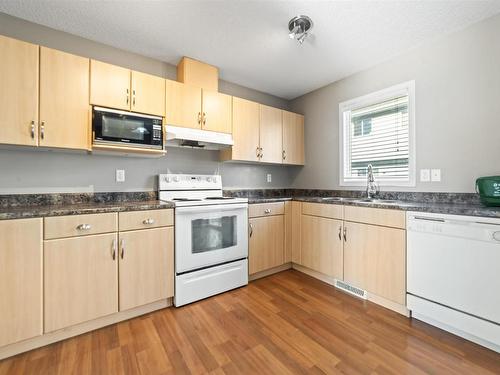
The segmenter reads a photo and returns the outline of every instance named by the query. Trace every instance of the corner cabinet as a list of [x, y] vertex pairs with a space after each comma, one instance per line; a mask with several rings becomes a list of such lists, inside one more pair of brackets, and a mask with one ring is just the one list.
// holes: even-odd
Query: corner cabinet
[[304, 165], [304, 116], [239, 98], [233, 97], [233, 136], [234, 146], [221, 151], [221, 161], [241, 161], [263, 163]]

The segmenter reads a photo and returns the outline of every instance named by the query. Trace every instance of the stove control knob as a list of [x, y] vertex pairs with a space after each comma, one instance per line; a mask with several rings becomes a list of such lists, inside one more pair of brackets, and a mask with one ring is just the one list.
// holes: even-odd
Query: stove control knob
[[179, 177], [177, 176], [174, 177], [174, 182], [179, 182]]
[[197, 180], [198, 182], [201, 181], [201, 177], [197, 177]]
[[210, 177], [208, 177], [206, 178], [207, 182], [211, 182], [212, 180], [212, 178]]
[[172, 182], [171, 181], [171, 178], [169, 177], [165, 177], [165, 181], [168, 183]]

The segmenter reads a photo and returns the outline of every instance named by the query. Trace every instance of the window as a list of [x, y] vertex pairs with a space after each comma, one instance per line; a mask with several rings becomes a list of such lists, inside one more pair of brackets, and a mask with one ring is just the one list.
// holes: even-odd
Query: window
[[340, 122], [340, 161], [340, 184], [346, 186], [364, 186], [366, 182], [367, 166], [371, 163], [376, 181], [382, 186], [415, 186], [415, 156], [414, 135], [415, 131], [414, 110], [414, 80], [339, 104]]

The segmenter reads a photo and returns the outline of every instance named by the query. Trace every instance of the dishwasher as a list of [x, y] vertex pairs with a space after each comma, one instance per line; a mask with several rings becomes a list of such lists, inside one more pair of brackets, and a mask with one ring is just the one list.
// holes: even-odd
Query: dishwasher
[[407, 212], [407, 306], [413, 317], [448, 331], [500, 353], [500, 219], [413, 212]]

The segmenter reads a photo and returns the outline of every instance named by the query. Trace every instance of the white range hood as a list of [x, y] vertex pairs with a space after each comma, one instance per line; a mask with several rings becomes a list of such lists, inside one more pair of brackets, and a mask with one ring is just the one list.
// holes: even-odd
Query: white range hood
[[211, 150], [218, 150], [224, 148], [231, 147], [234, 142], [231, 134], [215, 132], [198, 129], [180, 127], [167, 125], [166, 128], [166, 138], [165, 147], [187, 147]]

